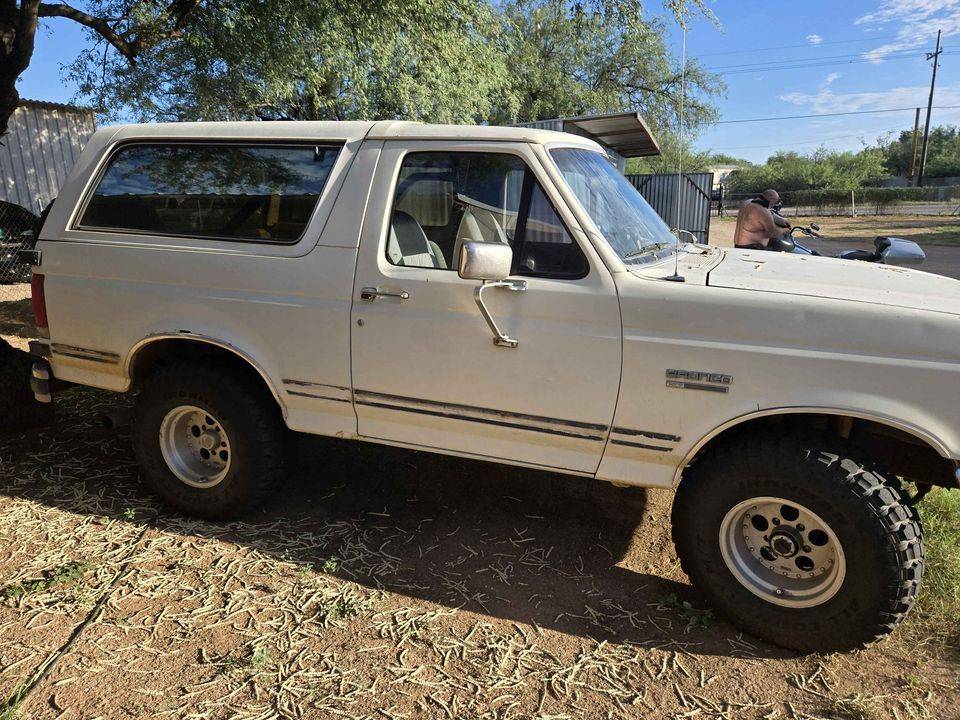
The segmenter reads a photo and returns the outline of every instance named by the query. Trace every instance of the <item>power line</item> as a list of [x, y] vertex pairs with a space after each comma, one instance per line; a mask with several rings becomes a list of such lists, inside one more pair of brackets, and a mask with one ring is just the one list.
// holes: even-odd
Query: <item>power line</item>
[[[816, 57], [798, 58], [781, 58], [774, 60], [767, 60], [759, 62], [713, 67], [707, 69], [712, 72], [724, 70], [732, 70], [752, 67], [757, 65], [780, 64], [785, 64], [797, 62], [820, 62], [830, 60], [859, 59], [864, 59], [864, 53], [848, 54]], [[884, 58], [901, 55], [920, 56], [924, 54], [924, 51], [918, 50], [902, 50], [885, 55]]]
[[[899, 108], [840, 112], [786, 116], [779, 116], [726, 120], [720, 120], [713, 124], [726, 124], [760, 122], [802, 119], [845, 116], [910, 111], [914, 111], [916, 106], [904, 108]], [[947, 106], [937, 106], [933, 109], [960, 109], [960, 105], [949, 105]]]
[[[732, 150], [765, 149], [774, 148], [789, 147], [797, 145], [802, 145], [823, 143], [837, 140], [862, 137], [868, 133], [862, 132], [854, 134], [828, 137], [814, 140], [771, 144], [767, 145], [735, 146], [732, 147], [722, 146], [723, 151]], [[879, 134], [892, 133], [903, 129], [899, 127], [886, 130], [872, 131]]]
[[895, 39], [899, 36], [892, 35], [851, 40], [827, 41], [816, 44], [808, 42], [795, 45], [781, 45], [763, 48], [750, 48], [741, 50], [727, 51], [699, 54], [698, 57], [710, 57], [727, 55], [748, 54], [772, 50], [778, 50], [791, 49], [803, 47], [808, 48], [846, 44], [863, 43], [873, 43], [885, 40]]
[[[843, 67], [854, 64], [873, 63], [871, 58], [857, 58], [844, 61], [827, 61], [811, 60], [810, 62], [786, 64], [759, 63], [754, 66], [745, 66], [741, 69], [719, 72], [707, 70], [721, 76], [726, 76], [761, 72], [824, 67]], [[893, 61], [906, 60], [923, 57], [924, 52], [883, 58], [887, 61]], [[953, 55], [960, 54], [957, 50], [943, 53], [943, 55]]]

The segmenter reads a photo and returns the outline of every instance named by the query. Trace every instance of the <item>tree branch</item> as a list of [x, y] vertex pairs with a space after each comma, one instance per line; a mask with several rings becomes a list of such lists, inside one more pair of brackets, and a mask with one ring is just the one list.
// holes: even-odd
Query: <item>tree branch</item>
[[102, 37], [130, 62], [135, 62], [136, 49], [118, 33], [111, 26], [105, 19], [92, 16], [87, 13], [63, 3], [51, 4], [44, 3], [39, 6], [38, 17], [61, 17], [70, 19], [95, 31]]

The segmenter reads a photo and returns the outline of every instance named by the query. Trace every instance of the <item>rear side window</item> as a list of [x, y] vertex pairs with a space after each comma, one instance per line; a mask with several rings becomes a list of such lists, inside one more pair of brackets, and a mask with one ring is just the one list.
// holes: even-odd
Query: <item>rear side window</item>
[[166, 143], [138, 144], [121, 147], [114, 155], [86, 207], [79, 224], [81, 228], [239, 241], [294, 243], [301, 237], [321, 194], [339, 150], [335, 146]]

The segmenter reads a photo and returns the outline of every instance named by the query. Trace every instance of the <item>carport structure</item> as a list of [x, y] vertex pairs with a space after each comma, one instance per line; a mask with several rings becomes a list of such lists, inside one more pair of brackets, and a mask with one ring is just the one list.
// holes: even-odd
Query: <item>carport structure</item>
[[655, 156], [661, 154], [660, 148], [649, 127], [638, 112], [623, 112], [609, 114], [568, 117], [522, 123], [520, 126], [566, 132], [593, 139], [605, 147], [616, 162], [618, 169], [624, 172], [627, 158]]

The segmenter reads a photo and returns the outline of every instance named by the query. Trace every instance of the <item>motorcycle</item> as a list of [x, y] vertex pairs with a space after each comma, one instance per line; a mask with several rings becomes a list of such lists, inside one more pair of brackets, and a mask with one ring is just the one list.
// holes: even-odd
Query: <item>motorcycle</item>
[[[850, 249], [840, 251], [835, 257], [842, 259], [878, 263], [897, 266], [916, 265], [922, 264], [926, 258], [924, 251], [917, 243], [903, 238], [887, 237], [877, 237], [874, 241], [874, 250]], [[822, 238], [819, 224], [811, 223], [810, 227], [792, 226], [781, 238], [771, 239], [765, 249], [775, 251], [814, 256], [823, 256], [823, 254], [797, 241], [793, 236], [796, 231], [810, 238]]]

